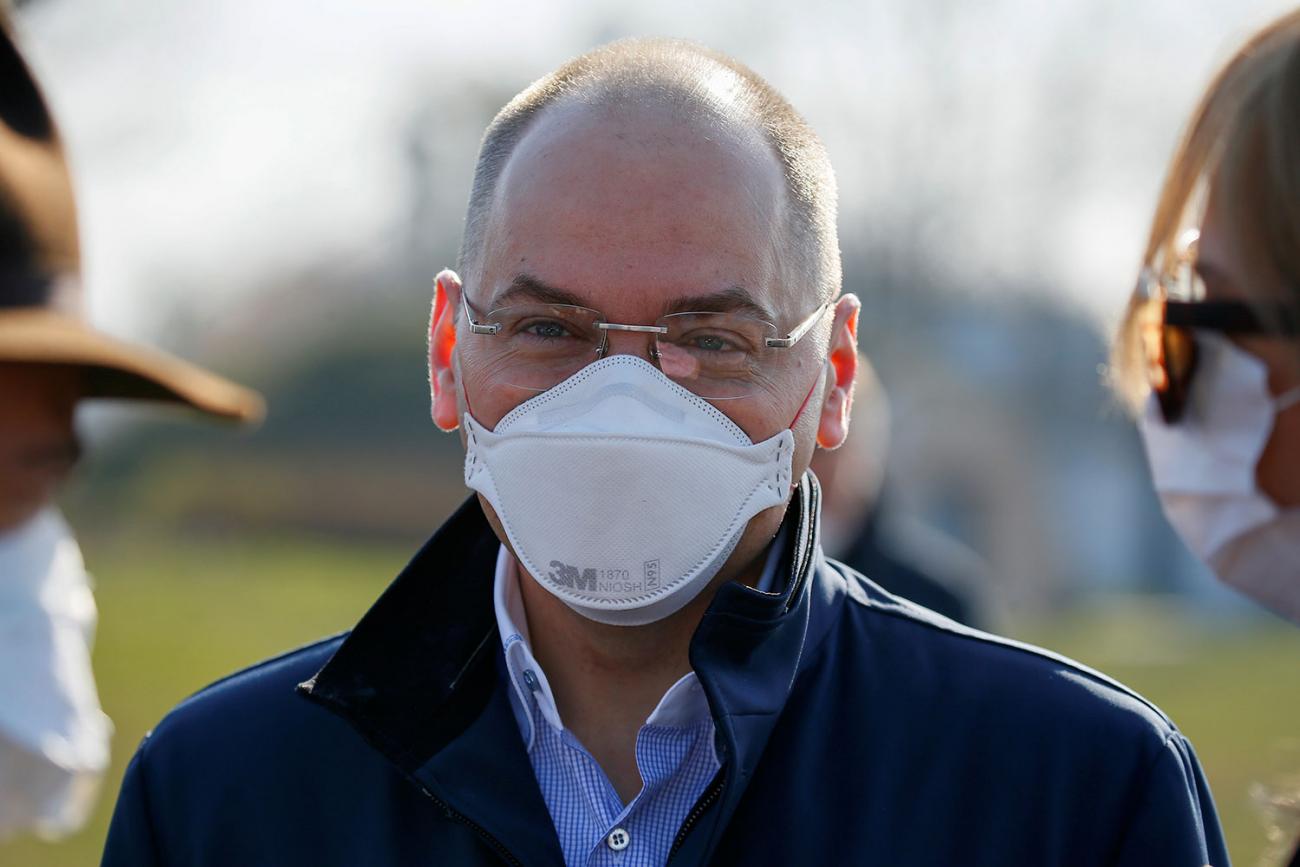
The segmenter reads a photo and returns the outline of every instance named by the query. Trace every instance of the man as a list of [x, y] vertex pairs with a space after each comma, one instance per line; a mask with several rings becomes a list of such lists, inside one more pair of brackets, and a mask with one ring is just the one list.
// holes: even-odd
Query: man
[[118, 341], [90, 328], [82, 318], [78, 286], [79, 252], [72, 188], [57, 132], [38, 89], [0, 14], [0, 408], [0, 673], [0, 837], [26, 829], [51, 838], [73, 831], [84, 823], [108, 760], [111, 725], [100, 707], [90, 666], [89, 646], [96, 619], [95, 605], [79, 548], [51, 500], [80, 453], [72, 422], [76, 403], [86, 397], [131, 397], [188, 403], [220, 418], [252, 419], [262, 411], [258, 396], [176, 359]]
[[819, 553], [817, 482], [803, 471], [816, 444], [833, 449], [845, 438], [856, 359], [857, 298], [841, 294], [832, 173], [819, 140], [779, 95], [739, 63], [686, 43], [634, 39], [583, 55], [525, 90], [494, 119], [481, 146], [458, 270], [437, 275], [429, 337], [433, 422], [462, 433], [472, 499], [444, 524], [353, 631], [238, 673], [184, 702], [143, 742], [125, 778], [104, 861], [105, 865], [538, 864], [1227, 864], [1212, 804], [1190, 746], [1161, 712], [1116, 684], [1062, 659], [967, 630], [893, 597]]

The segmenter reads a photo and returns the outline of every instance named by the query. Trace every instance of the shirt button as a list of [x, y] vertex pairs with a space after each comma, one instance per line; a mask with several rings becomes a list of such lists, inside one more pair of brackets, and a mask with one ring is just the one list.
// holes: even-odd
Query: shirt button
[[615, 828], [608, 836], [606, 840], [607, 844], [611, 850], [618, 852], [625, 850], [630, 845], [630, 835], [624, 828]]
[[523, 679], [529, 690], [536, 692], [539, 688], [539, 683], [534, 673], [531, 669], [526, 669], [523, 673]]

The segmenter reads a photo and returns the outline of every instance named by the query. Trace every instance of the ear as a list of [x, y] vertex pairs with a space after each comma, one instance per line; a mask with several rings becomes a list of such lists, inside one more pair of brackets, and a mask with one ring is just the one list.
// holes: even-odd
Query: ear
[[431, 414], [434, 424], [441, 430], [448, 432], [456, 430], [459, 425], [456, 372], [453, 357], [456, 340], [456, 321], [461, 305], [462, 282], [454, 271], [445, 268], [435, 278], [429, 334], [429, 375], [431, 390]]
[[854, 294], [845, 294], [837, 303], [828, 359], [832, 378], [825, 394], [818, 426], [817, 445], [827, 449], [838, 448], [847, 438], [854, 383], [858, 369], [857, 324], [860, 307], [860, 300]]

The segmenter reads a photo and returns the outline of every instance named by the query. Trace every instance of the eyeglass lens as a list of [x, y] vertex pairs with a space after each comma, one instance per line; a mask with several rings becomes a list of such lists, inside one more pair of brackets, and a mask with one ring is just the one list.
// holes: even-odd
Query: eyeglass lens
[[1156, 396], [1164, 421], [1171, 424], [1179, 420], [1185, 410], [1197, 361], [1197, 348], [1194, 333], [1191, 329], [1169, 324], [1166, 320], [1166, 299], [1162, 296], [1146, 300], [1141, 313], [1140, 336], [1145, 357], [1148, 382]]
[[[637, 333], [628, 337], [646, 340], [647, 356], [666, 376], [699, 396], [711, 399], [732, 399], [750, 396], [760, 385], [772, 355], [765, 341], [776, 336], [776, 326], [763, 320], [731, 312], [694, 312], [666, 315], [654, 323], [662, 332]], [[545, 391], [609, 352], [610, 332], [604, 328], [601, 313], [587, 308], [546, 304], [521, 304], [496, 309], [487, 314], [482, 323], [498, 327], [489, 344], [491, 371], [500, 381], [526, 390]]]

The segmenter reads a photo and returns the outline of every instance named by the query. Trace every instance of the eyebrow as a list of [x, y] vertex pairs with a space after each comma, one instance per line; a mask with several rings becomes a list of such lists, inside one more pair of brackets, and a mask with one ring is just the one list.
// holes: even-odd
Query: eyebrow
[[758, 302], [748, 290], [739, 286], [733, 286], [718, 292], [678, 298], [669, 305], [666, 313], [695, 312], [734, 312], [752, 315], [770, 322], [774, 320], [774, 316], [765, 306]]
[[586, 300], [567, 290], [552, 286], [529, 274], [521, 273], [515, 277], [507, 288], [493, 298], [489, 309], [496, 309], [508, 303], [528, 300], [550, 304], [558, 304], [583, 307], [590, 307]]
[[[679, 297], [670, 302], [665, 309], [665, 315], [686, 312], [736, 312], [751, 315], [769, 321], [775, 321], [771, 311], [755, 299], [749, 291], [738, 285], [717, 292]], [[515, 277], [507, 288], [493, 298], [490, 308], [495, 309], [512, 302], [529, 301], [551, 304], [559, 304], [591, 308], [591, 303], [586, 299], [568, 290], [553, 286], [530, 274], [522, 273]]]

